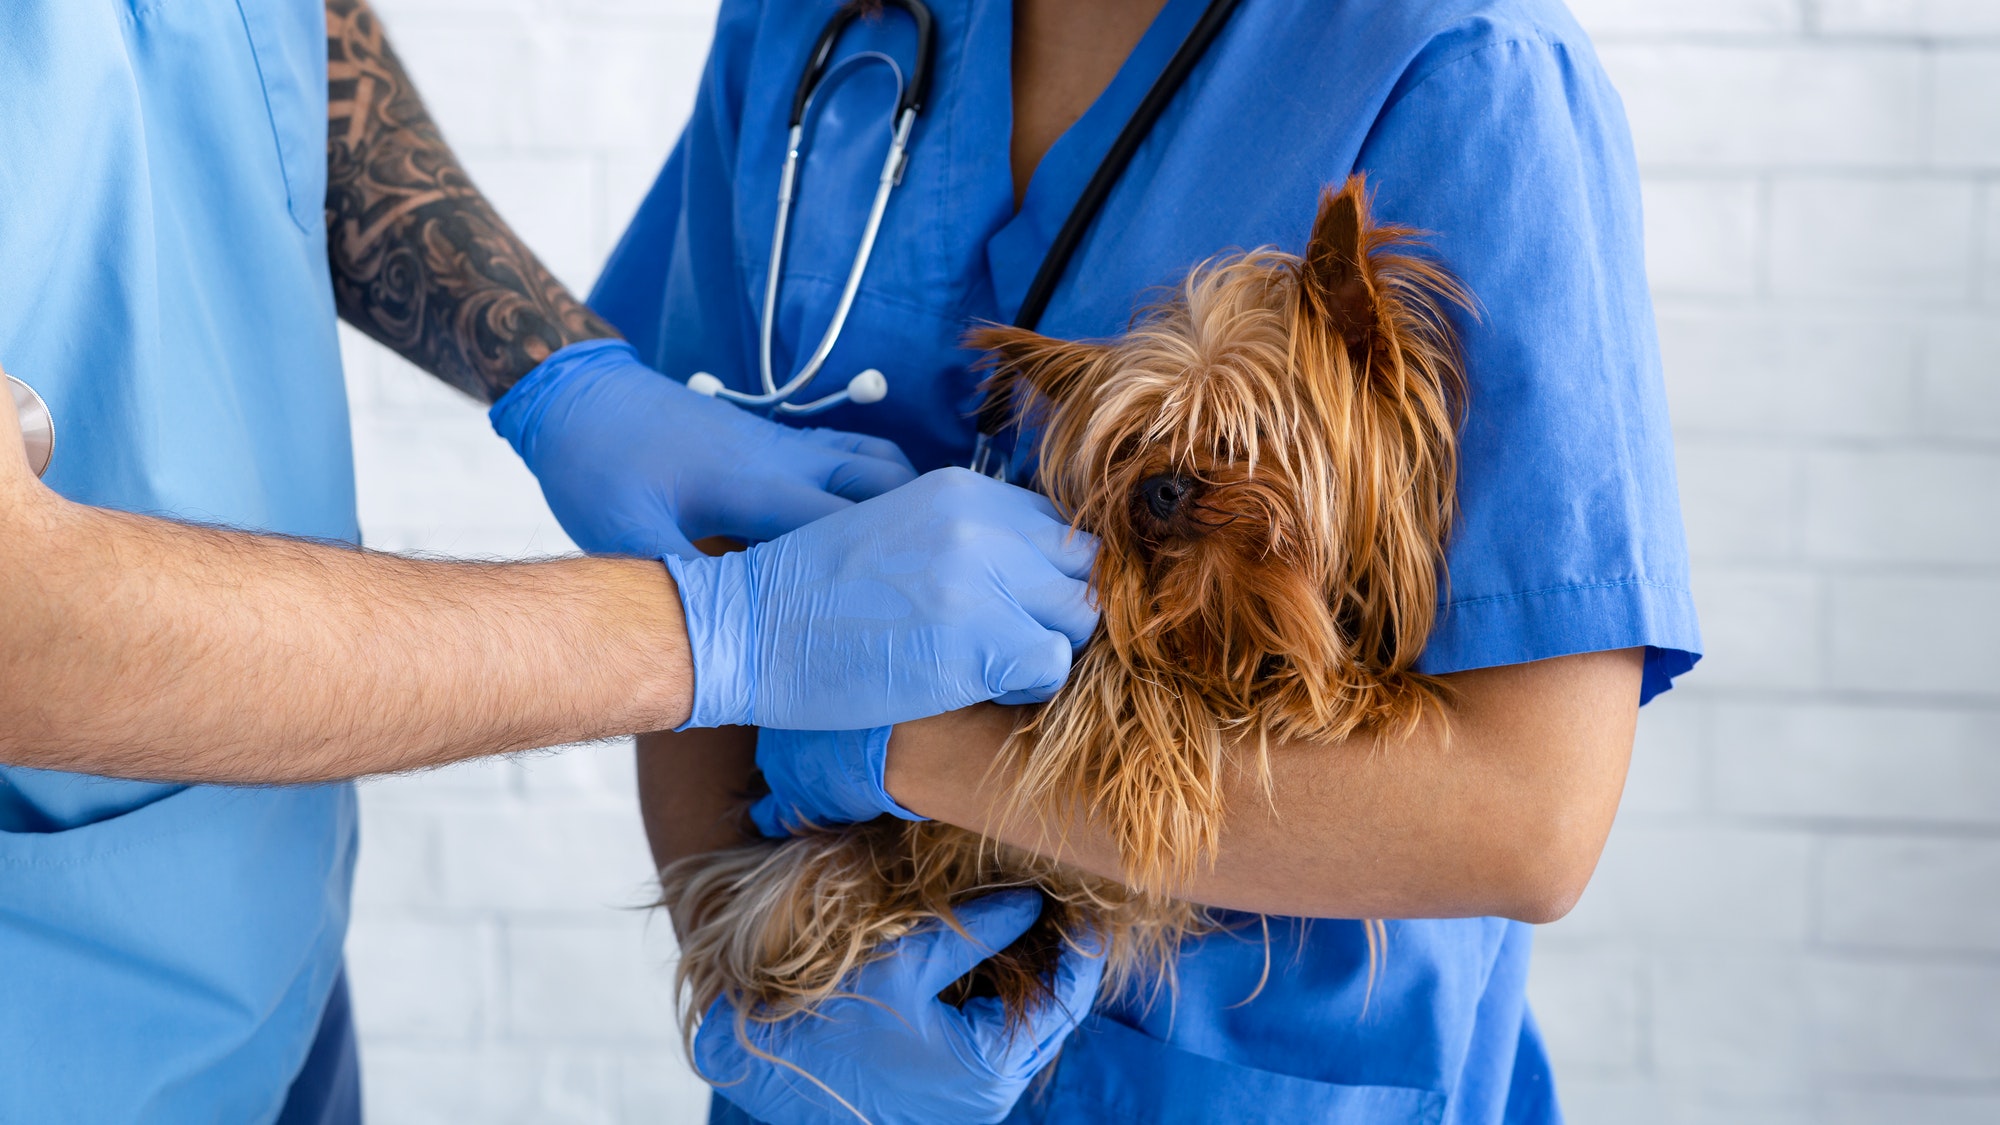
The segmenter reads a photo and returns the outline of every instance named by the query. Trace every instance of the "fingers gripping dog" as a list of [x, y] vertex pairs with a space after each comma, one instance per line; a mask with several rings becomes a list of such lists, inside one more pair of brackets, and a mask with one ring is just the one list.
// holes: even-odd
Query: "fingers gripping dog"
[[845, 976], [890, 942], [996, 887], [1036, 886], [1048, 900], [1039, 926], [960, 984], [999, 996], [1016, 1015], [1040, 998], [1062, 944], [1103, 950], [1109, 991], [1168, 982], [1179, 940], [1211, 924], [1202, 910], [1174, 899], [1173, 890], [1216, 854], [1224, 817], [1223, 780], [1231, 768], [1264, 769], [1272, 740], [1329, 742], [1408, 730], [1443, 701], [1443, 686], [1414, 669], [1434, 619], [1454, 505], [1457, 435], [1466, 392], [1448, 312], [1472, 301], [1443, 267], [1422, 254], [1417, 232], [1373, 221], [1365, 182], [1358, 176], [1322, 197], [1303, 256], [1265, 248], [1206, 261], [1119, 340], [1073, 343], [1001, 326], [974, 331], [969, 342], [988, 352], [992, 381], [1041, 432], [1039, 484], [1072, 522], [1103, 540], [1093, 579], [1104, 617], [1061, 694], [1020, 728], [997, 766], [1016, 813], [1038, 819], [1053, 840], [1079, 816], [1108, 832], [1119, 848], [1125, 880], [1108, 881], [952, 826], [885, 819], [682, 860], [662, 873], [663, 894], [683, 933], [681, 975], [688, 1025], [720, 997], [756, 1021], [779, 1021], [824, 1003]]

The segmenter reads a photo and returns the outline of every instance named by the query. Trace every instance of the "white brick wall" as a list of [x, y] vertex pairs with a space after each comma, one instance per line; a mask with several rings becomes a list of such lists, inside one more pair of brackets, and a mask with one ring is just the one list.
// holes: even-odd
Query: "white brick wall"
[[2000, 617], [2000, 540], [1992, 519], [2000, 490], [2000, 285], [1994, 285], [2000, 146], [2000, 0], [1830, 0], [1727, 4], [1597, 0], [1576, 3], [1627, 100], [1648, 188], [1648, 228], [1691, 544], [1710, 657], [1686, 685], [1647, 714], [1624, 809], [1596, 881], [1573, 916], [1544, 931], [1532, 988], [1577, 1122], [1963, 1122], [2000, 1120], [2000, 919], [1992, 905], [2000, 871], [2000, 676], [1987, 634]]
[[[1626, 98], [1647, 180], [1649, 245], [1709, 658], [1684, 687], [1647, 711], [1620, 822], [1594, 885], [1572, 917], [1544, 931], [1532, 986], [1573, 1120], [1583, 1125], [2000, 1122], [2000, 570], [2000, 0], [1574, 0]], [[352, 960], [374, 1122], [697, 1122], [704, 1094], [679, 1060], [666, 997], [671, 935], [642, 911], [648, 870], [631, 795], [629, 748], [610, 745], [368, 784]], [[688, 112], [713, 0], [376, 0], [431, 104], [487, 192], [565, 279], [586, 286]], [[373, 545], [483, 557], [568, 550], [528, 477], [471, 405], [358, 339], [349, 339], [363, 523]]]

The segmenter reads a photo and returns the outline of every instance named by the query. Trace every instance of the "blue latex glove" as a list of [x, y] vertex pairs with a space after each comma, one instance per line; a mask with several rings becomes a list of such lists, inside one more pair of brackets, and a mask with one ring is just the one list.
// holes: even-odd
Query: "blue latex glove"
[[[736, 1036], [734, 1010], [720, 1000], [705, 1015], [693, 1046], [697, 1069], [721, 1094], [767, 1125], [853, 1125], [863, 1119], [876, 1125], [946, 1125], [999, 1122], [1007, 1116], [1036, 1073], [1048, 1064], [1093, 1003], [1103, 969], [1102, 959], [1066, 950], [1057, 974], [1053, 1000], [1031, 1015], [1026, 1024], [1010, 1036], [997, 998], [975, 998], [960, 1009], [936, 998], [940, 991], [1031, 927], [1041, 908], [1039, 893], [1015, 889], [965, 903], [956, 914], [973, 941], [942, 925], [912, 933], [896, 943], [893, 954], [859, 969], [845, 984], [852, 996], [829, 1001], [819, 1012], [772, 1024], [744, 1023], [752, 1044], [800, 1070], [750, 1054]], [[810, 1079], [817, 1079], [853, 1108], [845, 1108]]]
[[759, 728], [755, 762], [772, 791], [754, 803], [749, 814], [761, 833], [774, 839], [792, 835], [808, 824], [823, 826], [864, 822], [887, 813], [908, 820], [926, 819], [902, 807], [885, 789], [884, 778], [887, 745], [893, 728], [887, 726], [855, 731], [800, 731]]
[[761, 542], [908, 482], [917, 476], [906, 457], [888, 440], [828, 430], [796, 429], [773, 422], [724, 401], [698, 395], [641, 363], [634, 347], [619, 339], [600, 339], [566, 346], [530, 372], [492, 406], [488, 417], [536, 475], [552, 511], [571, 538], [587, 552], [648, 557], [698, 555], [691, 541], [712, 535]]
[[687, 726], [748, 725], [783, 728], [860, 730], [935, 715], [986, 701], [1034, 702], [1051, 697], [1067, 677], [1074, 649], [1087, 641], [1098, 619], [1085, 582], [1095, 554], [1096, 540], [1071, 530], [1042, 496], [961, 469], [945, 469], [745, 551], [717, 557], [665, 560], [680, 590], [694, 662], [694, 707]]

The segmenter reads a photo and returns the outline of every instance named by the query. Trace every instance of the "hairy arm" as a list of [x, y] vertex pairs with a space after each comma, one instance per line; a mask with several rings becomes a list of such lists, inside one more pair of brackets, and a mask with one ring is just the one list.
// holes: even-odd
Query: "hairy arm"
[[334, 291], [340, 316], [415, 364], [482, 401], [495, 400], [524, 374], [566, 344], [618, 335], [556, 280], [479, 193], [434, 124], [366, 0], [326, 0], [329, 49], [328, 239]]
[[442, 764], [471, 756], [679, 725], [688, 715], [692, 689], [691, 661], [677, 593], [660, 564], [595, 558], [503, 565], [418, 561], [329, 545], [197, 527], [71, 503], [29, 474], [10, 395], [0, 398], [0, 602], [0, 763], [165, 781], [270, 783], [314, 781]]
[[[1232, 909], [1297, 916], [1407, 918], [1500, 915], [1538, 923], [1566, 914], [1588, 882], [1609, 831], [1622, 790], [1634, 733], [1642, 660], [1637, 650], [1596, 653], [1451, 675], [1456, 698], [1445, 721], [1428, 721], [1408, 740], [1274, 747], [1271, 798], [1246, 768], [1231, 778], [1227, 820], [1216, 865], [1179, 893], [1191, 900]], [[1017, 710], [987, 705], [897, 727], [890, 743], [885, 784], [897, 801], [915, 812], [1061, 857], [1097, 874], [1117, 878], [1120, 866], [1108, 835], [1079, 821], [1057, 847], [1039, 823], [999, 822], [1001, 800], [989, 769], [1018, 718]]]

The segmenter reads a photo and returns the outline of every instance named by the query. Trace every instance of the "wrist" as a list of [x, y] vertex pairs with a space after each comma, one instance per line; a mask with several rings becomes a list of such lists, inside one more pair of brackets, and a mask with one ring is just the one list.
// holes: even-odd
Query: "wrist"
[[619, 337], [604, 337], [574, 343], [561, 348], [524, 375], [493, 403], [488, 412], [490, 425], [525, 459], [532, 464], [538, 433], [552, 406], [574, 385], [617, 367], [640, 364], [637, 349]]
[[691, 559], [670, 555], [662, 560], [676, 587], [686, 631], [694, 682], [688, 719], [675, 729], [757, 725], [753, 716], [756, 693], [756, 606], [754, 577], [750, 564], [750, 552], [735, 553]]
[[613, 625], [635, 636], [638, 656], [628, 664], [640, 674], [630, 690], [626, 721], [617, 724], [617, 730], [666, 730], [683, 724], [691, 712], [692, 664], [685, 617], [676, 584], [654, 560], [596, 559], [582, 561], [611, 575], [611, 588], [619, 595], [606, 606]]
[[889, 799], [918, 816], [964, 826], [980, 826], [987, 801], [984, 789], [992, 765], [1021, 717], [1021, 708], [983, 704], [896, 725], [889, 736], [883, 770], [883, 786]]
[[897, 800], [887, 787], [887, 745], [894, 735], [895, 728], [884, 727], [853, 733], [861, 742], [860, 751], [849, 758], [859, 769], [861, 776], [849, 778], [851, 782], [867, 794], [870, 805], [881, 812], [906, 820], [921, 820], [928, 819]]

